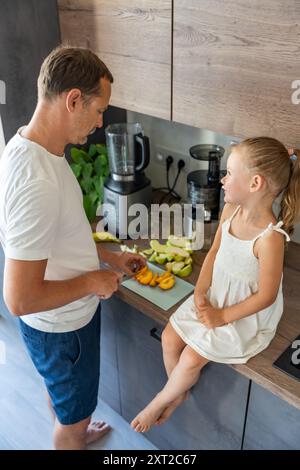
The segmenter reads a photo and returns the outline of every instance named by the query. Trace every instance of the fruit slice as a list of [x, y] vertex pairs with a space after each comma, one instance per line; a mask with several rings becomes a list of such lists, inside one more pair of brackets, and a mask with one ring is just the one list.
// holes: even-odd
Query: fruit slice
[[167, 272], [164, 273], [157, 278], [157, 282], [159, 283], [164, 280], [168, 278], [173, 277], [171, 273], [167, 271]]
[[179, 277], [184, 277], [189, 276], [192, 272], [192, 266], [191, 264], [187, 264], [185, 267], [180, 270], [177, 274]]
[[191, 240], [185, 237], [177, 237], [173, 235], [170, 235], [168, 238], [167, 245], [181, 248], [185, 250], [192, 250]]
[[172, 272], [176, 275], [183, 269], [185, 265], [183, 261], [175, 263], [173, 263], [172, 270]]
[[149, 284], [151, 287], [156, 287], [157, 283], [157, 281], [158, 277], [159, 277], [157, 273], [152, 277], [152, 279]]
[[136, 279], [141, 276], [143, 275], [149, 270], [147, 265], [146, 265], [138, 271], [135, 276]]
[[116, 237], [110, 233], [108, 232], [102, 231], [104, 232], [93, 232], [93, 237], [94, 241], [99, 242], [114, 242], [121, 243], [121, 241]]
[[153, 277], [153, 275], [152, 271], [148, 270], [146, 273], [138, 277], [138, 282], [143, 285], [149, 285]]
[[152, 255], [153, 251], [153, 250], [151, 247], [150, 249], [146, 249], [141, 252], [143, 253], [147, 256], [148, 256]]
[[166, 253], [165, 249], [168, 247], [159, 243], [158, 240], [151, 240], [150, 243], [151, 248], [156, 252], [159, 253]]
[[156, 252], [159, 253], [169, 254], [182, 256], [183, 258], [187, 258], [191, 255], [188, 252], [182, 249], [177, 247], [173, 247], [165, 245], [160, 244], [157, 240], [151, 240], [150, 243], [151, 248]]
[[172, 272], [172, 269], [174, 262], [169, 262], [168, 264], [167, 262], [165, 266], [168, 272]]
[[158, 254], [155, 250], [150, 257], [149, 260], [151, 262], [155, 261], [153, 262], [155, 262], [156, 258], [158, 255]]
[[155, 261], [159, 264], [165, 264], [167, 260], [167, 255], [163, 253], [161, 253], [156, 256]]
[[159, 283], [158, 285], [161, 289], [166, 290], [167, 290], [173, 287], [175, 283], [175, 278], [172, 276], [168, 278], [166, 278]]

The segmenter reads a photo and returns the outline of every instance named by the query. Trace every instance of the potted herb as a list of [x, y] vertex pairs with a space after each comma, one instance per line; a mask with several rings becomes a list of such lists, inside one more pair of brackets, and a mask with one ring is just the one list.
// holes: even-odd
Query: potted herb
[[71, 163], [71, 167], [79, 183], [83, 193], [83, 203], [86, 214], [90, 222], [94, 221], [96, 217], [96, 212], [98, 207], [103, 201], [103, 197], [104, 183], [109, 173], [109, 168], [106, 145], [102, 144], [90, 144], [87, 152], [83, 148], [72, 147], [70, 153], [73, 163]]

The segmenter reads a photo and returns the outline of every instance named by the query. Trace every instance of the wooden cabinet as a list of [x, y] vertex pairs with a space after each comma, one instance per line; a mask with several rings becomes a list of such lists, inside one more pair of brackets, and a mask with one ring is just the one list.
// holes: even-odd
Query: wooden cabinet
[[[193, 388], [189, 399], [177, 409], [168, 422], [162, 426], [154, 426], [146, 436], [160, 449], [241, 449], [246, 409], [249, 381], [229, 367], [221, 364], [209, 364], [204, 370], [198, 384]], [[102, 342], [102, 360], [108, 363], [108, 356], [115, 357], [111, 341], [115, 338], [115, 346], [117, 353], [117, 359], [114, 366], [110, 359], [110, 368], [104, 373], [101, 362], [101, 374], [102, 372], [100, 395], [102, 399], [112, 405], [112, 394], [105, 394], [111, 386], [105, 386], [105, 382], [111, 382], [110, 374], [115, 377], [117, 368], [119, 380], [120, 413], [129, 423], [136, 415], [155, 395], [164, 385], [167, 377], [164, 368], [160, 341], [158, 339], [162, 327], [145, 315], [116, 298], [113, 298], [103, 304], [103, 321], [102, 338], [106, 338], [106, 344], [110, 344], [109, 351]], [[112, 325], [104, 320], [105, 317], [114, 318], [113, 335], [104, 329]]]
[[137, 2], [130, 0], [58, 0], [62, 40], [76, 46], [88, 47], [95, 51], [110, 69], [114, 77], [111, 104], [115, 106], [171, 120], [171, 30], [172, 0], [141, 0]]
[[228, 0], [174, 0], [173, 97], [173, 120], [201, 128], [205, 128], [225, 134], [244, 137], [258, 135], [273, 136], [290, 145], [300, 144], [299, 126], [300, 106], [292, 103], [292, 81], [299, 79], [300, 57], [298, 50], [300, 35], [300, 3], [294, 0], [266, 0], [251, 2], [247, 0]]
[[259, 449], [282, 450], [300, 450], [300, 411], [256, 384], [252, 383], [248, 410], [243, 449], [255, 450]]
[[92, 47], [107, 64], [115, 77], [111, 104], [127, 109], [234, 136], [245, 137], [257, 135], [273, 136], [292, 146], [300, 146], [299, 122], [300, 104], [293, 104], [292, 95], [298, 92], [292, 88], [292, 82], [299, 80], [300, 58], [298, 49], [300, 34], [300, 3], [294, 0], [264, 0], [252, 2], [244, 0], [143, 0], [136, 2], [130, 0], [58, 0], [62, 38], [71, 44]]

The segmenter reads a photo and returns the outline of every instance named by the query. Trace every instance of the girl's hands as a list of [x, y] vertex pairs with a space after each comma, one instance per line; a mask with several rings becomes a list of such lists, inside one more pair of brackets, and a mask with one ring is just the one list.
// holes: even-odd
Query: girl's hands
[[204, 292], [198, 292], [195, 288], [194, 295], [194, 303], [197, 311], [199, 311], [200, 308], [206, 296]]
[[213, 307], [207, 298], [206, 294], [195, 295], [195, 304], [197, 312], [197, 316], [200, 322], [204, 324], [209, 329], [218, 327], [224, 325], [225, 323], [223, 316], [223, 309], [218, 309]]

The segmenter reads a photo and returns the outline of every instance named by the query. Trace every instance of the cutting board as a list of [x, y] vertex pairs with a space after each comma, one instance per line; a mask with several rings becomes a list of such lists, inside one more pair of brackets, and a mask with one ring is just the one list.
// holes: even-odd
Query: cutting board
[[[195, 286], [185, 281], [180, 278], [176, 277], [176, 281], [174, 286], [168, 290], [163, 290], [158, 287], [154, 287], [146, 286], [139, 284], [136, 280], [132, 279], [128, 279], [122, 282], [122, 286], [136, 293], [159, 307], [164, 310], [168, 310], [169, 309], [182, 299], [193, 292]], [[148, 263], [148, 267], [152, 272], [160, 274], [166, 271], [150, 263]]]

